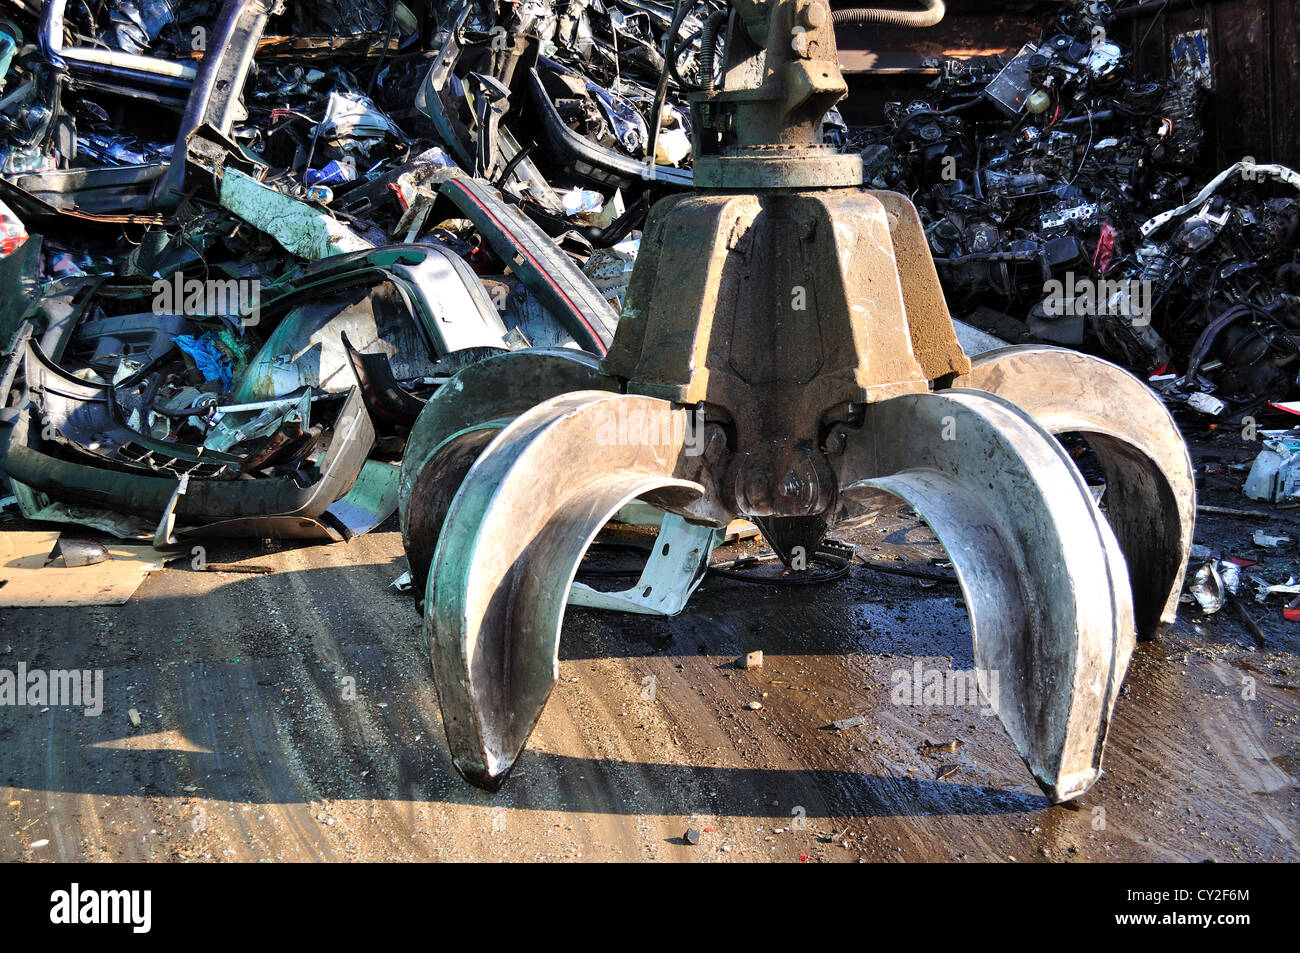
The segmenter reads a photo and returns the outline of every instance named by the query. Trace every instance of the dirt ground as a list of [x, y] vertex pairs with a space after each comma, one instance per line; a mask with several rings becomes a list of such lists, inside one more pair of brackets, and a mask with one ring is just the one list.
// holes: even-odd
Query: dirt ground
[[[68, 709], [0, 708], [0, 860], [741, 860], [1294, 861], [1300, 849], [1299, 623], [1283, 622], [1280, 603], [1243, 600], [1264, 635], [1262, 646], [1230, 608], [1210, 617], [1184, 605], [1178, 624], [1162, 640], [1138, 646], [1115, 715], [1102, 779], [1079, 802], [1053, 808], [1043, 797], [997, 722], [974, 708], [899, 706], [889, 700], [892, 673], [915, 665], [966, 670], [973, 665], [966, 611], [954, 586], [872, 570], [863, 561], [943, 573], [941, 548], [901, 507], [876, 537], [859, 539], [858, 562], [846, 578], [816, 587], [778, 588], [709, 577], [681, 616], [667, 620], [572, 609], [565, 620], [559, 684], [518, 767], [496, 796], [463, 783], [450, 764], [414, 599], [387, 587], [407, 567], [395, 521], [352, 543], [298, 548], [257, 541], [209, 543], [207, 560], [273, 566], [268, 575], [194, 571], [186, 561], [148, 578], [125, 607], [0, 611], [0, 667], [102, 668], [106, 707], [99, 718]], [[1203, 514], [1197, 541], [1278, 565], [1296, 556], [1263, 556], [1249, 541], [1254, 527], [1300, 536], [1299, 511], [1280, 510], [1270, 523]], [[1238, 492], [1251, 449], [1201, 441], [1195, 449], [1199, 472], [1209, 462], [1201, 501], [1259, 510]], [[733, 660], [760, 648], [765, 666], [741, 671]], [[829, 723], [859, 713], [869, 717], [859, 726], [833, 731]], [[682, 839], [688, 827], [701, 832], [695, 846]]]

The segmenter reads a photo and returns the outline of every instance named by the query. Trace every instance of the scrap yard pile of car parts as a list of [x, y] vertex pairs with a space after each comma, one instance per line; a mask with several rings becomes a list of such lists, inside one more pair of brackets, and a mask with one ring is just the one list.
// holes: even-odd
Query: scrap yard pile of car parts
[[1300, 325], [1300, 259], [1297, 254], [1300, 174], [1279, 164], [1257, 164], [1247, 156], [1223, 171], [1204, 172], [1202, 115], [1214, 81], [1205, 30], [1179, 36], [1172, 47], [1170, 77], [1157, 81], [1132, 77], [1126, 51], [1109, 37], [1122, 4], [1066, 3], [1036, 41], [1024, 45], [1014, 56], [935, 61], [938, 73], [926, 98], [886, 104], [882, 124], [854, 132], [851, 148], [860, 151], [872, 186], [906, 192], [918, 204], [952, 312], [1014, 344], [1034, 340], [1098, 351], [1150, 380], [1172, 401], [1214, 417], [1295, 396]]
[[[692, 188], [692, 112], [686, 93], [713, 87], [727, 19], [724, 4], [607, 0], [274, 2], [270, 0], [9, 0], [0, 14], [0, 458], [22, 516], [73, 522], [165, 543], [185, 533], [340, 539], [370, 530], [395, 510], [404, 441], [425, 400], [465, 365], [521, 348], [565, 348], [602, 356], [611, 343], [648, 208], [661, 197]], [[831, 109], [823, 135], [840, 152], [861, 154], [869, 187], [905, 192], [916, 202], [952, 311], [1016, 344], [1031, 338], [1104, 353], [1154, 382], [1169, 399], [1218, 416], [1294, 396], [1300, 349], [1300, 268], [1296, 247], [1300, 178], [1286, 167], [1240, 163], [1217, 176], [1200, 170], [1200, 114], [1211, 78], [1204, 50], [1187, 49], [1168, 81], [1131, 78], [1125, 51], [1106, 37], [1112, 13], [1105, 5], [1069, 2], [1017, 56], [944, 61], [926, 99], [888, 104], [880, 125], [849, 129]]]
[[[691, 186], [689, 121], [679, 86], [699, 74], [701, 35], [718, 27], [707, 3], [681, 15], [659, 3], [430, 5], [382, 0], [301, 3], [132, 0], [90, 3], [7, 3], [0, 24], [0, 266], [3, 271], [3, 466], [24, 516], [84, 523], [124, 535], [216, 534], [337, 539], [367, 531], [393, 512], [404, 438], [424, 399], [460, 367], [495, 353], [527, 347], [606, 352], [637, 246], [635, 232], [654, 198]], [[674, 37], [674, 77], [659, 85], [668, 36]]]

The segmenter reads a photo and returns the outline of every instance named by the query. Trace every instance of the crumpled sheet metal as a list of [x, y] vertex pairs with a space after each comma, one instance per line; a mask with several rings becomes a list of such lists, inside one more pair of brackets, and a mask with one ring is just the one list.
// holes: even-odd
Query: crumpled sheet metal
[[287, 251], [304, 259], [313, 260], [328, 257], [335, 254], [361, 251], [374, 247], [331, 215], [261, 184], [247, 174], [235, 169], [225, 169], [220, 177], [219, 196], [223, 207], [272, 237]]
[[[145, 433], [143, 421], [126, 420], [126, 392], [75, 377], [46, 357], [29, 334], [23, 380], [28, 396], [0, 434], [10, 436], [0, 455], [0, 466], [31, 495], [28, 515], [61, 503], [102, 507], [101, 525], [115, 525], [115, 512], [157, 518], [168, 506], [179, 478], [195, 480], [177, 499], [173, 517], [182, 533], [204, 532], [337, 540], [374, 527], [396, 507], [396, 469], [383, 461], [367, 461], [376, 437], [361, 395], [339, 354], [332, 381], [297, 378], [264, 394], [227, 388], [223, 396], [189, 412], [191, 424], [228, 404], [211, 445], [193, 446]], [[306, 264], [267, 288], [260, 315], [272, 330], [265, 354], [306, 368], [307, 358], [291, 339], [300, 322], [281, 320], [281, 314], [310, 313], [313, 304], [345, 292], [373, 309], [376, 300], [385, 302], [382, 322], [356, 338], [369, 351], [382, 344], [376, 333], [387, 335], [407, 371], [433, 374], [436, 359], [459, 348], [476, 355], [505, 349], [506, 331], [487, 293], [466, 264], [445, 247], [416, 245], [387, 247]], [[286, 464], [285, 448], [309, 449], [305, 409], [295, 428], [286, 429], [287, 416], [270, 406], [263, 414], [275, 426], [241, 433], [239, 452], [215, 439], [243, 398], [282, 397], [310, 409], [312, 393], [325, 400], [332, 390], [342, 402], [328, 448], [319, 462], [320, 479], [304, 474], [233, 479], [252, 467], [268, 467], [273, 453]], [[71, 354], [69, 341], [92, 360], [112, 360], [112, 355], [93, 356], [115, 342], [112, 319], [65, 321], [62, 334], [51, 342], [59, 353]], [[202, 395], [192, 388], [151, 407], [178, 420], [177, 412]], [[136, 337], [140, 368], [172, 359], [166, 348], [144, 349], [154, 336]], [[250, 388], [257, 376], [253, 368], [239, 376], [239, 387]], [[137, 316], [145, 324], [163, 323], [175, 315]], [[311, 343], [310, 336], [300, 343], [317, 350], [336, 341]], [[54, 497], [48, 505], [35, 498], [36, 492]], [[253, 403], [244, 420], [256, 417], [258, 404]], [[290, 351], [274, 345], [278, 333]], [[348, 497], [334, 506], [340, 492]]]
[[[293, 476], [267, 477], [251, 480], [193, 479], [175, 504], [175, 517], [192, 525], [232, 518], [317, 518], [352, 486], [365, 463], [375, 436], [359, 393], [354, 389], [339, 413], [340, 428], [319, 466], [320, 478], [304, 486]], [[8, 430], [7, 439], [0, 435], [0, 464], [14, 479], [49, 494], [115, 511], [156, 518], [168, 509], [178, 482], [174, 476], [154, 476], [113, 470], [50, 455], [41, 438], [40, 407], [36, 405], [21, 412]]]
[[[339, 538], [389, 507], [383, 465], [401, 451], [409, 425], [387, 424], [356, 484], [372, 486], [371, 501], [342, 516], [314, 512], [291, 526], [259, 462], [307, 445], [334, 393], [346, 397], [354, 383], [343, 335], [405, 401], [418, 405], [452, 374], [479, 358], [539, 343], [605, 352], [618, 315], [578, 266], [595, 244], [612, 245], [635, 233], [656, 187], [687, 187], [690, 168], [644, 163], [649, 108], [671, 9], [651, 2], [631, 9], [463, 6], [456, 10], [380, 1], [282, 6], [263, 0], [176, 4], [168, 0], [112, 0], [93, 9], [54, 0], [27, 27], [40, 46], [8, 56], [4, 109], [19, 123], [0, 127], [0, 154], [17, 163], [0, 174], [0, 196], [31, 229], [38, 277], [50, 294], [53, 269], [85, 281], [55, 325], [48, 308], [32, 315], [33, 352], [4, 362], [5, 374], [26, 398], [0, 420], [7, 465], [33, 511], [76, 513], [114, 527], [169, 510], [177, 534], [208, 528]], [[250, 312], [177, 311], [116, 282], [133, 276], [183, 282], [260, 281], [261, 304]], [[567, 143], [563, 158], [539, 150], [529, 111], [556, 118], [554, 94], [532, 82], [535, 65], [548, 77], [563, 76], [590, 124], [585, 138], [566, 125], [547, 134]], [[679, 33], [681, 73], [692, 76], [700, 18], [691, 15]], [[305, 319], [338, 295], [349, 295], [364, 313]], [[512, 77], [511, 58], [492, 57], [491, 42], [502, 32], [528, 65]], [[245, 468], [242, 503], [207, 487]], [[436, 95], [433, 123], [406, 108], [416, 92]], [[420, 37], [435, 37], [433, 70], [418, 54]], [[583, 154], [604, 169], [593, 178], [572, 163]], [[665, 109], [686, 112], [674, 77]], [[304, 403], [301, 419], [275, 403], [280, 397]], [[49, 97], [51, 76], [67, 81], [62, 97]], [[492, 183], [462, 177], [475, 170], [503, 178]], [[171, 492], [184, 474], [195, 481], [183, 494]], [[36, 425], [42, 415], [56, 422], [53, 434]], [[249, 404], [259, 409], [233, 414], [222, 408]], [[500, 97], [489, 111], [480, 103], [489, 92]], [[384, 321], [367, 318], [383, 299]], [[203, 497], [226, 501], [204, 510]]]

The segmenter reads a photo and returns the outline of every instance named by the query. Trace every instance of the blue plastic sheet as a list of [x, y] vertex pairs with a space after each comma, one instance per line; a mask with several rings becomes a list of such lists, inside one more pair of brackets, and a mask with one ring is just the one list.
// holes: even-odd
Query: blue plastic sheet
[[179, 335], [172, 339], [183, 351], [191, 356], [207, 381], [219, 381], [223, 390], [229, 389], [233, 382], [233, 376], [230, 359], [220, 348], [212, 332], [206, 332], [201, 336]]

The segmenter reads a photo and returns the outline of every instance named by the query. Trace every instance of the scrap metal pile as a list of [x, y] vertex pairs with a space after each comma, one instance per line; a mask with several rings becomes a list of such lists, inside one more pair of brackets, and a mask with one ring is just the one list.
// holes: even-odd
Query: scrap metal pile
[[[176, 530], [337, 539], [368, 530], [393, 512], [406, 434], [425, 399], [464, 365], [516, 348], [567, 347], [602, 356], [610, 345], [650, 205], [693, 184], [691, 92], [713, 89], [727, 27], [722, 0], [677, 4], [644, 0], [360, 0], [283, 4], [270, 0], [11, 0], [0, 14], [0, 458], [24, 516], [77, 522], [166, 542]], [[1168, 82], [1129, 79], [1125, 52], [1107, 37], [1110, 10], [1074, 0], [1019, 56], [945, 62], [927, 99], [889, 105], [883, 125], [849, 130], [832, 107], [822, 128], [825, 143], [863, 157], [868, 186], [905, 192], [916, 202], [952, 311], [1016, 343], [1032, 338], [1106, 353], [1202, 411], [1219, 414], [1294, 394], [1300, 329], [1299, 201], [1260, 190], [1272, 178], [1300, 188], [1300, 177], [1281, 167], [1241, 166], [1201, 190], [1199, 114], [1209, 73], [1195, 49]]]
[[1201, 115], [1212, 82], [1204, 31], [1178, 38], [1171, 78], [1155, 81], [1132, 78], [1126, 50], [1111, 37], [1115, 14], [1104, 4], [1073, 2], [1012, 58], [992, 57], [934, 62], [940, 73], [924, 99], [887, 104], [884, 124], [855, 131], [853, 148], [860, 150], [873, 187], [907, 192], [919, 207], [952, 311], [1014, 343], [1037, 340], [1094, 350], [1148, 377], [1174, 401], [1188, 400], [1199, 411], [1220, 415], [1296, 396], [1300, 351], [1300, 175], [1287, 168], [1244, 161], [1216, 176], [1203, 171]]
[[691, 187], [689, 114], [681, 91], [706, 73], [721, 21], [714, 0], [683, 10], [652, 2], [434, 4], [377, 0], [284, 4], [254, 0], [114, 0], [94, 3], [19, 1], [0, 12], [0, 312], [0, 460], [24, 516], [77, 522], [165, 541], [176, 531], [338, 539], [366, 531], [393, 512], [404, 437], [425, 398], [460, 367], [494, 353], [525, 347], [569, 347], [602, 355], [610, 344], [646, 210], [657, 197]]

